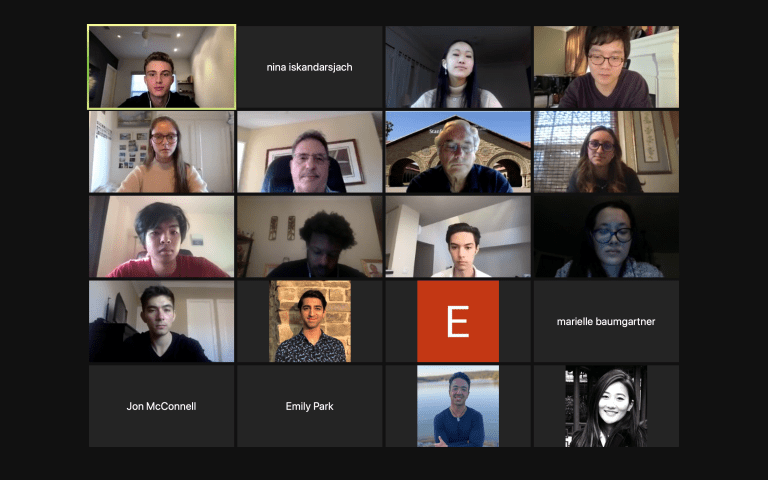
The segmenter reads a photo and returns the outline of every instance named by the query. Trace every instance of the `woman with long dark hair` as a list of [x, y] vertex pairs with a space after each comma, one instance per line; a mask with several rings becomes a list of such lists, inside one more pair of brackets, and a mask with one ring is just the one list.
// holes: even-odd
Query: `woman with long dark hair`
[[575, 447], [647, 447], [646, 429], [639, 422], [639, 407], [633, 383], [630, 376], [622, 370], [614, 369], [603, 375], [596, 384], [588, 402], [587, 420], [584, 428], [574, 433], [570, 446]]
[[442, 57], [437, 88], [424, 93], [410, 108], [501, 108], [501, 105], [493, 94], [486, 90], [481, 90], [478, 85], [474, 50], [470, 43], [464, 40], [457, 40], [449, 44]]
[[557, 271], [556, 277], [664, 277], [660, 270], [646, 261], [648, 255], [644, 246], [637, 235], [638, 228], [630, 205], [622, 201], [609, 201], [597, 205], [591, 209], [586, 218], [581, 246], [577, 256]]
[[146, 159], [143, 164], [133, 170], [122, 183], [117, 192], [145, 192], [190, 193], [207, 192], [207, 184], [202, 179], [197, 171], [183, 160], [179, 146], [180, 136], [180, 129], [174, 120], [166, 116], [157, 117], [151, 124], [149, 131], [150, 146], [148, 150]]
[[622, 161], [622, 150], [617, 136], [613, 130], [604, 126], [597, 126], [590, 131], [583, 142], [580, 153], [580, 158], [576, 168], [572, 173], [566, 192], [573, 193], [578, 192], [643, 193], [642, 187], [636, 173]]

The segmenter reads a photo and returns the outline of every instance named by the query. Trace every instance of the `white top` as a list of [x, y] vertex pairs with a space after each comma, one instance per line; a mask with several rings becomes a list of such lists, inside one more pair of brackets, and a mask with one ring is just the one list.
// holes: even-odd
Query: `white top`
[[[451, 92], [446, 101], [447, 108], [462, 108], [461, 104], [463, 91], [466, 84], [459, 87], [449, 87]], [[479, 89], [481, 108], [502, 108], [501, 104], [490, 91]], [[423, 94], [410, 108], [431, 108], [436, 89], [433, 89]]]
[[[131, 172], [122, 183], [116, 192], [123, 192], [174, 193], [175, 187], [174, 168], [162, 168], [157, 161], [153, 161], [148, 168], [146, 165], [140, 165]], [[207, 184], [200, 176], [196, 169], [190, 165], [187, 165], [187, 182], [191, 193], [207, 192]]]
[[[452, 267], [448, 269], [434, 274], [432, 277], [454, 277], [453, 273], [455, 269]], [[491, 276], [483, 272], [482, 272], [473, 265], [474, 271], [474, 277], [486, 277], [490, 278]], [[455, 277], [458, 278], [460, 277]]]

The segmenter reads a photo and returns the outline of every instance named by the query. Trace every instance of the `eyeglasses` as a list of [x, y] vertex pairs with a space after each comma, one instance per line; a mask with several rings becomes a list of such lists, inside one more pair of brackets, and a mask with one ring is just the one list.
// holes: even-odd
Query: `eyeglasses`
[[465, 145], [467, 144], [461, 145], [455, 143], [449, 142], [443, 144], [442, 147], [446, 150], [450, 152], [454, 153], [461, 149], [464, 154], [469, 154], [474, 152], [474, 145]]
[[179, 135], [173, 134], [164, 135], [158, 134], [153, 134], [151, 137], [153, 143], [159, 144], [163, 143], [163, 139], [167, 139], [168, 143], [173, 144], [177, 142], [178, 136]]
[[610, 142], [606, 142], [602, 143], [598, 141], [594, 140], [588, 141], [588, 145], [591, 150], [596, 150], [600, 147], [602, 146], [603, 150], [603, 151], [608, 152], [612, 151], [614, 148], [614, 144]]
[[632, 228], [622, 228], [616, 231], [612, 231], [608, 229], [597, 229], [592, 231], [592, 236], [598, 243], [605, 244], [609, 243], [614, 235], [619, 242], [624, 243], [631, 241], [632, 237]]
[[592, 64], [597, 65], [602, 65], [607, 58], [610, 66], [615, 67], [620, 67], [624, 62], [624, 58], [616, 56], [606, 57], [601, 55], [591, 54], [587, 56]]
[[308, 155], [310, 154], [299, 154], [293, 156], [293, 159], [297, 161], [300, 165], [306, 164], [311, 157], [316, 163], [322, 164], [329, 158], [325, 155], [321, 154]]

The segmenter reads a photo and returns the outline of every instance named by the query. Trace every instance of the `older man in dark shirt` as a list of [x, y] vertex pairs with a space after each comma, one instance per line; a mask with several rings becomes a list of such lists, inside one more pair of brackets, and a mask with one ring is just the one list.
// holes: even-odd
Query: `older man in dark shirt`
[[407, 189], [407, 193], [420, 192], [438, 192], [467, 193], [476, 192], [499, 193], [511, 193], [512, 189], [506, 178], [495, 170], [475, 163], [475, 153], [479, 146], [479, 135], [477, 129], [464, 120], [455, 120], [447, 123], [435, 139], [435, 144], [437, 148], [440, 161], [440, 165], [421, 173], [410, 182]]

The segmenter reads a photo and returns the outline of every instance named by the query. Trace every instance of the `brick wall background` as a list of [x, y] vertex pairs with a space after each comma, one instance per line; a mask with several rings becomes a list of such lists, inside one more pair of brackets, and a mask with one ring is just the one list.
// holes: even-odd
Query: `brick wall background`
[[269, 361], [273, 363], [276, 350], [279, 344], [297, 334], [303, 327], [302, 317], [298, 308], [298, 302], [302, 294], [308, 290], [320, 290], [327, 302], [324, 320], [320, 325], [323, 332], [339, 340], [344, 344], [347, 362], [351, 362], [351, 283], [347, 281], [321, 281], [270, 281], [269, 306]]

